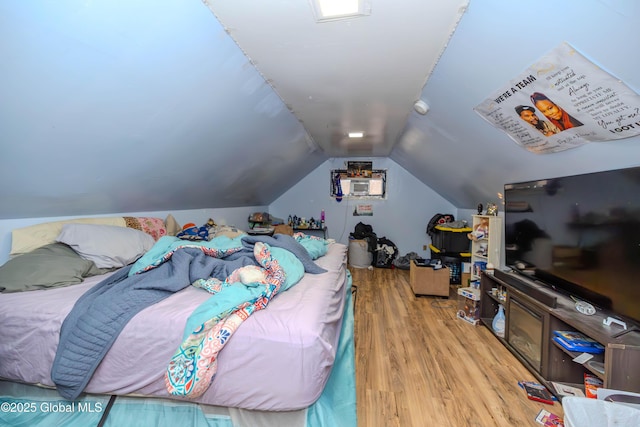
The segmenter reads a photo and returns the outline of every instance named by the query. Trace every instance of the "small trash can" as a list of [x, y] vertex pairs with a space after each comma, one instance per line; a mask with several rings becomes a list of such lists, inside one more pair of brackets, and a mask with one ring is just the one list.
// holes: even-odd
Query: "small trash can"
[[367, 268], [372, 265], [373, 259], [373, 254], [368, 251], [368, 244], [367, 240], [362, 240], [352, 239], [349, 241], [348, 254], [348, 264], [355, 268]]

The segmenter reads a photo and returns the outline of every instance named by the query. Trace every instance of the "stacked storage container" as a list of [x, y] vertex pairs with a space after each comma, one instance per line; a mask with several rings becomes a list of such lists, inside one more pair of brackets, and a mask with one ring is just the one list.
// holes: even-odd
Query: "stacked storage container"
[[450, 284], [461, 284], [462, 270], [462, 263], [470, 261], [470, 246], [471, 242], [466, 235], [473, 230], [468, 227], [455, 228], [446, 226], [447, 224], [436, 225], [429, 234], [432, 242], [430, 246], [431, 254], [431, 259], [440, 259], [443, 265], [446, 265], [450, 271]]

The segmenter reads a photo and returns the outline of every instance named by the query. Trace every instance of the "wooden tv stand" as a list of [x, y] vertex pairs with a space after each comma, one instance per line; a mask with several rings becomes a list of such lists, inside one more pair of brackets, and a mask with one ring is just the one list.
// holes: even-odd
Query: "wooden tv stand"
[[[589, 373], [599, 377], [606, 388], [640, 393], [640, 325], [627, 322], [627, 330], [614, 323], [608, 326], [602, 322], [609, 317], [621, 319], [613, 313], [598, 309], [594, 315], [581, 314], [575, 308], [575, 303], [571, 298], [527, 277], [513, 272], [496, 271], [494, 275], [483, 274], [481, 280], [481, 322], [493, 332], [492, 321], [501, 303], [505, 309], [506, 321], [504, 337], [495, 336], [551, 391], [556, 392], [551, 382], [563, 383], [584, 389], [584, 374]], [[603, 345], [606, 351], [602, 354], [594, 354], [591, 360], [582, 365], [572, 360], [581, 353], [568, 351], [552, 340], [555, 330], [578, 331]]]

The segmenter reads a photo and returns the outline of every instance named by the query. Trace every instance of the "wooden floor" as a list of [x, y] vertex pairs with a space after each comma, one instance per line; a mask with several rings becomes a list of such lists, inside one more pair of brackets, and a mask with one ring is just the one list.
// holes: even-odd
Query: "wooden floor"
[[358, 427], [489, 426], [536, 426], [535, 417], [542, 408], [561, 416], [563, 412], [560, 404], [548, 405], [529, 400], [517, 383], [518, 379], [536, 381], [533, 375], [483, 326], [474, 326], [456, 318], [457, 300], [457, 288], [451, 287], [450, 299], [435, 297], [415, 297], [409, 287], [409, 271], [394, 269], [351, 269], [354, 284], [357, 288], [355, 311], [355, 348]]

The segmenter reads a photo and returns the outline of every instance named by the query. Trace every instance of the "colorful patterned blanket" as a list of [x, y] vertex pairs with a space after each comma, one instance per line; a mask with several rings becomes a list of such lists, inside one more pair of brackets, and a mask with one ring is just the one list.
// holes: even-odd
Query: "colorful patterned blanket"
[[239, 301], [234, 305], [222, 308], [218, 298], [211, 298], [198, 309], [210, 313], [207, 320], [189, 335], [180, 346], [170, 361], [165, 377], [166, 386], [169, 393], [180, 396], [197, 397], [203, 394], [208, 388], [217, 370], [217, 356], [231, 337], [245, 320], [255, 312], [266, 307], [270, 301], [279, 291], [284, 283], [286, 274], [278, 262], [272, 256], [270, 248], [266, 243], [256, 242], [254, 246], [254, 257], [261, 267], [253, 266], [245, 266], [235, 271], [223, 281], [215, 278], [196, 280], [193, 285], [206, 290], [214, 295], [224, 296], [224, 301], [234, 300]]
[[[304, 264], [285, 249], [289, 247], [295, 251], [302, 248], [300, 254], [304, 257], [306, 250], [291, 238], [271, 241], [277, 248], [260, 241], [235, 241], [231, 239], [206, 242], [175, 242], [175, 238], [165, 236], [160, 239], [152, 249], [129, 269], [125, 268], [95, 286], [78, 300], [62, 325], [58, 348], [52, 369], [52, 379], [63, 397], [72, 400], [78, 397], [90, 380], [93, 373], [119, 334], [133, 316], [145, 308], [192, 284], [216, 294], [195, 310], [192, 316], [199, 320], [195, 328], [190, 322], [183, 342], [168, 367], [166, 375], [168, 391], [176, 395], [196, 397], [205, 391], [216, 372], [218, 353], [243, 321], [256, 311], [264, 308], [285, 284], [285, 288], [291, 286], [300, 279], [309, 263]], [[282, 251], [281, 262], [275, 260], [271, 252]], [[282, 263], [287, 263], [292, 279], [288, 278]], [[318, 272], [325, 271], [314, 264]]]
[[222, 252], [228, 260], [245, 259], [247, 253], [251, 253], [256, 262], [229, 271], [226, 276], [218, 274], [207, 278], [196, 278], [192, 284], [214, 295], [196, 309], [187, 322], [183, 342], [172, 357], [165, 375], [165, 382], [168, 392], [174, 395], [194, 398], [204, 394], [216, 374], [218, 354], [242, 323], [255, 312], [264, 308], [277, 293], [297, 283], [302, 277], [305, 271], [314, 274], [326, 272], [312, 261], [317, 257], [305, 239], [279, 235], [275, 238], [267, 236], [245, 236], [235, 239], [217, 238], [209, 242], [187, 242], [165, 238], [131, 268], [130, 275], [155, 268], [170, 259], [175, 251], [187, 247], [198, 248], [208, 255], [215, 257]]
[[208, 261], [212, 259], [199, 250], [190, 247], [175, 253], [169, 262], [164, 263], [146, 274], [128, 276], [125, 267], [93, 287], [79, 298], [61, 326], [59, 342], [51, 372], [51, 377], [61, 396], [69, 400], [74, 400], [82, 393], [100, 363], [130, 319], [146, 307], [157, 303], [188, 286], [192, 283], [191, 276], [210, 277], [219, 266]]

